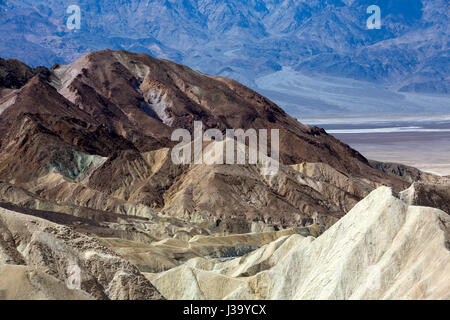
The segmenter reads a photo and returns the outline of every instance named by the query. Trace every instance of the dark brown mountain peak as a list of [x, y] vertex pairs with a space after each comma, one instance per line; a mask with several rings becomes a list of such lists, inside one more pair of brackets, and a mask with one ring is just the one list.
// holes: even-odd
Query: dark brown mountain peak
[[[213, 230], [227, 232], [249, 232], [253, 223], [272, 224], [276, 227], [303, 226], [313, 223], [323, 230], [332, 224], [375, 187], [382, 184], [392, 186], [398, 191], [405, 188], [408, 183], [371, 167], [363, 156], [321, 129], [301, 124], [268, 99], [233, 80], [206, 75], [170, 61], [155, 59], [147, 55], [118, 51], [106, 50], [89, 54], [68, 65], [58, 65], [51, 69], [49, 76], [35, 75], [21, 88], [11, 90], [0, 99], [0, 179], [60, 205], [78, 206], [96, 210], [147, 217], [157, 210], [169, 217], [176, 217], [189, 222], [205, 220], [207, 226], [219, 224]], [[266, 178], [255, 165], [240, 166], [176, 165], [171, 160], [171, 148], [176, 142], [171, 141], [171, 132], [179, 127], [193, 131], [194, 121], [201, 121], [205, 128], [232, 129], [278, 129], [280, 133], [280, 170], [275, 177]]]
[[36, 75], [39, 75], [44, 78], [48, 77], [50, 75], [50, 71], [46, 68], [41, 66], [33, 69], [25, 64], [18, 60], [12, 59], [7, 60], [0, 58], [0, 91], [2, 88], [13, 89], [18, 89], [27, 83], [29, 79]]
[[404, 185], [401, 180], [386, 175], [371, 167], [363, 156], [320, 129], [304, 125], [288, 115], [274, 103], [256, 92], [233, 80], [210, 76], [167, 60], [159, 60], [145, 54], [139, 54], [123, 51], [105, 50], [91, 53], [66, 66], [54, 66], [50, 82], [57, 92], [93, 118], [126, 139], [132, 141], [137, 148], [143, 151], [155, 150], [155, 141], [164, 146], [171, 146], [170, 137], [172, 130], [179, 128], [192, 129], [194, 121], [202, 121], [206, 128], [231, 129], [280, 129], [280, 156], [282, 163], [290, 165], [305, 162], [326, 163], [342, 172], [382, 183], [386, 182], [391, 185]]

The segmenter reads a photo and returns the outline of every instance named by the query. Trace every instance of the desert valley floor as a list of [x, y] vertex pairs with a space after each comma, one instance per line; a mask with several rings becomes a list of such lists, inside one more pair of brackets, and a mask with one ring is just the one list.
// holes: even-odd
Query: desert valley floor
[[450, 115], [419, 115], [413, 116], [403, 115], [399, 116], [347, 117], [306, 119], [301, 121], [325, 128], [328, 132], [360, 152], [367, 158], [379, 161], [401, 163], [418, 168], [424, 171], [444, 176], [450, 175]]

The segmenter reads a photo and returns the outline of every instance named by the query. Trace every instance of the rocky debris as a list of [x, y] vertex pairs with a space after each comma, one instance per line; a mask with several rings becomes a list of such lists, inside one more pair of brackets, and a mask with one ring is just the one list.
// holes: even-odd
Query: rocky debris
[[[28, 298], [54, 298], [57, 292], [50, 293], [51, 287], [69, 297], [68, 290], [64, 290], [63, 286], [70, 277], [70, 268], [76, 266], [80, 271], [80, 288], [73, 293], [74, 298], [114, 299], [132, 300], [155, 299], [163, 299], [160, 294], [140, 272], [137, 268], [91, 237], [75, 232], [71, 228], [55, 224], [42, 219], [36, 218], [0, 208], [0, 260], [2, 273], [18, 277], [25, 286], [21, 288], [16, 288], [16, 284], [2, 280], [0, 290], [7, 293], [7, 296], [15, 299]], [[44, 286], [45, 290], [26, 289], [36, 283], [40, 287]]]
[[199, 258], [193, 259], [181, 266], [159, 274], [146, 274], [158, 290], [169, 299], [371, 299], [450, 299], [450, 285], [450, 217], [438, 209], [410, 206], [394, 196], [389, 188], [381, 187], [362, 200], [344, 217], [322, 235], [316, 238], [297, 235], [283, 237], [243, 257], [224, 262]]
[[400, 193], [401, 199], [410, 205], [430, 207], [439, 209], [449, 214], [450, 214], [450, 182], [443, 182], [441, 183], [434, 184], [417, 182], [412, 184], [410, 188]]

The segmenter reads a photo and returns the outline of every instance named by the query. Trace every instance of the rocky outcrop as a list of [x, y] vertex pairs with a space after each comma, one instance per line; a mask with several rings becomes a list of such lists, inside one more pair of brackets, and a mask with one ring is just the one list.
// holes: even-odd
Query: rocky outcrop
[[[0, 291], [6, 298], [15, 299], [55, 299], [60, 291], [63, 295], [59, 298], [130, 299], [162, 299], [161, 295], [140, 272], [137, 268], [91, 237], [72, 231], [71, 228], [59, 225], [37, 218], [0, 208], [0, 272], [2, 276], [0, 282]], [[75, 287], [72, 292], [63, 287], [73, 276], [72, 272], [76, 267], [79, 271], [79, 287]], [[14, 278], [18, 280], [19, 284], [10, 280]]]
[[409, 183], [419, 182], [430, 183], [435, 183], [443, 180], [442, 177], [429, 173], [425, 172], [413, 167], [397, 163], [381, 162], [379, 161], [369, 160], [370, 165], [375, 168], [389, 175], [394, 177], [398, 177], [405, 181]]
[[403, 200], [410, 205], [423, 206], [441, 209], [443, 211], [450, 214], [450, 181], [444, 181], [441, 183], [434, 184], [428, 183], [421, 183], [419, 182], [412, 184], [410, 188], [404, 191], [400, 194], [402, 199]]
[[360, 202], [343, 218], [323, 234], [317, 238], [294, 235], [281, 238], [243, 257], [222, 263], [217, 260], [193, 259], [181, 266], [160, 274], [148, 274], [147, 276], [158, 289], [170, 299], [375, 299], [450, 299], [450, 217], [438, 209], [410, 206], [394, 196], [389, 188], [381, 187]]
[[44, 77], [44, 78], [50, 75], [49, 70], [44, 67], [31, 68], [25, 64], [20, 61], [13, 59], [9, 59], [7, 60], [0, 58], [0, 98], [2, 89], [18, 89], [25, 85], [32, 77], [36, 75], [40, 75]]
[[357, 203], [361, 200], [377, 187], [381, 184], [366, 179], [356, 178], [343, 173], [324, 163], [302, 163], [291, 166], [294, 170], [300, 172], [302, 177], [306, 184], [323, 195], [344, 212], [348, 212]]

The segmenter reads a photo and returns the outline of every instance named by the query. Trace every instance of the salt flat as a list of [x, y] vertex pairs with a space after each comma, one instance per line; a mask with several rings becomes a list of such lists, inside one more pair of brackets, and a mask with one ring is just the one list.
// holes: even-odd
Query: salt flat
[[364, 117], [356, 118], [352, 117], [335, 119], [303, 119], [306, 123], [324, 127], [328, 132], [357, 150], [370, 159], [387, 162], [396, 162], [416, 167], [424, 171], [441, 175], [450, 175], [450, 118], [444, 114], [439, 116], [420, 116], [390, 117]]

